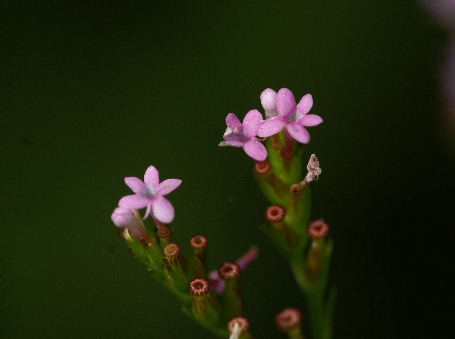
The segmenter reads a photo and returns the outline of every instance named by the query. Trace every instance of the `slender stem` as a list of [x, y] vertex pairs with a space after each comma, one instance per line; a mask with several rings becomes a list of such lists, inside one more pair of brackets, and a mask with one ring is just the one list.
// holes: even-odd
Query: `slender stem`
[[295, 279], [302, 291], [307, 301], [307, 305], [310, 317], [310, 322], [312, 327], [311, 331], [313, 339], [331, 339], [331, 327], [333, 307], [330, 303], [333, 303], [333, 300], [329, 300], [329, 305], [325, 306], [324, 299], [324, 288], [318, 281], [314, 282], [310, 282], [306, 276], [302, 263], [294, 260], [289, 262], [294, 274]]

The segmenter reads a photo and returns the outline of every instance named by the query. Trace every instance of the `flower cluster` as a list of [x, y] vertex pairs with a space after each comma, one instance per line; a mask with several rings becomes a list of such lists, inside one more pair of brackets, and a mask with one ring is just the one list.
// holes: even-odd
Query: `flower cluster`
[[[310, 223], [311, 209], [311, 186], [323, 172], [315, 154], [311, 155], [304, 172], [303, 145], [311, 141], [307, 127], [315, 126], [324, 122], [320, 116], [309, 113], [313, 106], [312, 94], [305, 94], [297, 104], [293, 94], [288, 88], [282, 88], [277, 92], [268, 88], [259, 96], [265, 113], [265, 121], [261, 112], [255, 109], [248, 112], [241, 123], [234, 113], [229, 113], [226, 118], [227, 127], [220, 146], [242, 147], [247, 154], [255, 160], [255, 178], [260, 188], [270, 203], [265, 216], [269, 224], [263, 223], [261, 228], [289, 262], [297, 282], [307, 301], [312, 326], [310, 330], [301, 331], [302, 312], [294, 308], [287, 308], [275, 318], [278, 329], [288, 334], [289, 338], [303, 338], [303, 332], [310, 332], [313, 339], [323, 338], [330, 339], [331, 321], [335, 294], [326, 291], [332, 250], [332, 241], [328, 224], [322, 218]], [[135, 193], [121, 198], [111, 217], [116, 226], [124, 229], [120, 235], [127, 245], [131, 255], [146, 265], [152, 276], [175, 294], [181, 301], [186, 314], [217, 335], [234, 339], [247, 339], [252, 337], [249, 333], [249, 322], [245, 317], [241, 279], [245, 268], [257, 258], [257, 249], [254, 245], [247, 253], [236, 260], [225, 262], [216, 270], [208, 271], [206, 255], [208, 240], [206, 236], [197, 233], [190, 241], [192, 252], [191, 258], [187, 260], [179, 244], [175, 241], [171, 224], [175, 214], [172, 204], [164, 197], [180, 186], [181, 179], [168, 179], [160, 182], [158, 170], [151, 165], [145, 172], [144, 181], [136, 177], [125, 177], [125, 184]]]
[[[203, 235], [199, 234], [190, 239], [190, 245], [193, 251], [190, 261], [188, 261], [173, 237], [173, 230], [170, 224], [174, 218], [174, 209], [172, 205], [164, 196], [179, 187], [182, 181], [178, 179], [168, 179], [160, 182], [158, 170], [153, 166], [149, 166], [145, 173], [143, 181], [136, 177], [125, 177], [125, 183], [135, 194], [122, 197], [111, 215], [112, 222], [119, 228], [119, 234], [129, 248], [129, 253], [145, 265], [154, 278], [167, 287], [182, 301], [185, 312], [192, 318], [215, 333], [227, 337], [232, 330], [229, 324], [233, 319], [241, 319], [245, 322], [243, 307], [243, 296], [240, 289], [239, 280], [242, 273], [257, 257], [257, 250], [254, 246], [244, 255], [234, 262], [227, 262], [220, 266], [218, 270], [207, 272], [206, 261], [206, 248], [209, 240]], [[248, 329], [237, 325], [235, 331], [236, 337], [248, 338]], [[141, 208], [145, 210], [142, 218], [140, 212]], [[236, 321], [242, 324], [241, 320]]]
[[260, 97], [262, 105], [265, 111], [266, 120], [263, 120], [262, 114], [257, 110], [251, 110], [247, 114], [241, 124], [235, 114], [229, 113], [226, 118], [227, 129], [219, 146], [227, 146], [242, 147], [249, 156], [257, 161], [264, 161], [267, 157], [267, 151], [258, 138], [266, 138], [276, 135], [284, 130], [284, 136], [286, 141], [294, 140], [305, 145], [310, 142], [310, 135], [306, 127], [316, 126], [322, 123], [323, 119], [319, 116], [314, 114], [308, 114], [313, 105], [313, 99], [311, 94], [307, 94], [303, 96], [297, 105], [293, 94], [288, 88], [283, 88], [276, 92], [272, 89], [268, 88], [262, 92]]

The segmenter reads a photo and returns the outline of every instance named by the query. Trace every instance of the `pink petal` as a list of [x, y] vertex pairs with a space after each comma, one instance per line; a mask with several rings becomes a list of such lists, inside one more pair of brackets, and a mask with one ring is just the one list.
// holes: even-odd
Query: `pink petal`
[[295, 101], [294, 95], [293, 94], [290, 90], [286, 88], [281, 88], [277, 94], [276, 101], [276, 107], [278, 111], [278, 114], [283, 117], [288, 117], [294, 110], [296, 106]]
[[113, 222], [117, 227], [125, 227], [133, 221], [135, 217], [133, 211], [130, 209], [123, 208], [121, 207], [116, 207], [111, 216], [111, 219]]
[[144, 178], [144, 179], [145, 184], [150, 184], [154, 187], [158, 186], [159, 184], [159, 173], [157, 169], [153, 166], [149, 166], [145, 173]]
[[151, 203], [152, 205], [152, 213], [155, 218], [159, 221], [163, 223], [168, 224], [172, 222], [174, 218], [174, 209], [171, 203], [165, 198], [161, 196], [157, 196], [159, 197], [154, 198]]
[[224, 294], [225, 288], [225, 281], [220, 278], [217, 271], [213, 271], [209, 273], [209, 278], [213, 289], [217, 295], [221, 295]]
[[228, 146], [241, 147], [245, 144], [244, 143], [243, 141], [239, 141], [237, 136], [235, 135], [230, 135], [223, 137], [227, 140], [223, 143], [223, 142], [218, 145], [221, 146]]
[[163, 196], [168, 194], [174, 190], [178, 187], [179, 187], [182, 181], [183, 180], [177, 179], [167, 179], [160, 183], [158, 187], [158, 193]]
[[138, 194], [142, 191], [141, 190], [145, 188], [145, 185], [143, 181], [136, 177], [125, 177], [124, 182], [125, 180], [126, 185], [135, 193]]
[[129, 195], [120, 199], [119, 203], [119, 207], [130, 209], [140, 209], [145, 207], [149, 204], [150, 200], [150, 199], [137, 195]]
[[267, 118], [278, 115], [277, 114], [276, 105], [276, 98], [277, 94], [273, 89], [267, 88], [262, 92], [260, 97], [261, 101], [261, 103], [265, 111], [266, 115]]
[[313, 99], [311, 94], [307, 94], [305, 95], [304, 95], [296, 107], [296, 110], [300, 113], [304, 115], [308, 113], [311, 109], [313, 105]]
[[226, 117], [226, 123], [227, 127], [231, 128], [233, 131], [236, 127], [239, 128], [240, 128], [241, 124], [240, 120], [237, 118], [235, 114], [231, 113], [229, 113]]
[[244, 131], [245, 135], [249, 138], [255, 137], [263, 119], [262, 114], [257, 110], [252, 110], [248, 112], [244, 118], [243, 123]]
[[250, 140], [245, 143], [245, 144], [243, 148], [247, 154], [248, 155], [255, 160], [260, 161], [264, 161], [267, 157], [267, 151], [264, 145], [263, 145], [257, 140]]
[[293, 124], [288, 124], [286, 125], [286, 129], [292, 137], [295, 140], [301, 143], [306, 144], [310, 141], [310, 135], [308, 131], [301, 125], [298, 123], [291, 123]]
[[282, 117], [277, 116], [266, 120], [260, 127], [258, 131], [258, 136], [261, 137], [268, 137], [278, 133], [286, 126], [286, 123]]
[[307, 127], [316, 126], [322, 123], [323, 121], [323, 120], [320, 116], [313, 114], [307, 114], [309, 115], [304, 115], [299, 121], [300, 124]]

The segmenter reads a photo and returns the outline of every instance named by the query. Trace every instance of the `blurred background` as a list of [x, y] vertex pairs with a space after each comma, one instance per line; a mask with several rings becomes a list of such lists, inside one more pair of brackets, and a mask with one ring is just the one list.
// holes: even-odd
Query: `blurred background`
[[284, 338], [273, 325], [274, 316], [287, 306], [305, 307], [288, 267], [258, 229], [267, 205], [251, 176], [253, 163], [240, 149], [217, 147], [225, 128], [224, 118], [230, 111], [242, 117], [252, 108], [261, 109], [259, 95], [266, 88], [290, 87], [297, 99], [309, 92], [314, 96], [314, 113], [323, 116], [325, 123], [310, 130], [312, 138], [306, 154], [317, 153], [324, 173], [314, 187], [313, 219], [324, 217], [331, 226], [335, 244], [332, 279], [338, 290], [334, 329], [335, 338], [372, 338], [437, 337], [449, 327], [448, 319], [454, 320], [447, 278], [454, 268], [448, 247], [453, 235], [454, 136], [445, 119], [438, 78], [444, 58], [448, 33], [434, 21], [422, 6], [413, 1], [368, 1], [356, 0], [329, 2], [305, 0], [297, 1], [249, 1], [133, 2], [64, 2], [13, 1], [1, 3], [0, 106], [2, 244], [0, 248], [0, 336], [4, 338], [212, 338], [211, 334], [186, 318], [173, 296], [151, 279], [141, 264], [130, 257], [109, 217], [121, 197], [131, 193], [122, 180], [126, 176], [141, 177], [151, 163], [159, 169], [161, 178], [181, 178], [184, 184], [169, 196], [176, 210], [174, 231], [186, 254], [190, 253], [188, 239], [197, 232], [209, 236], [209, 265], [213, 270], [226, 260], [235, 260], [253, 244], [259, 245], [260, 257], [243, 275], [247, 315], [257, 338]]

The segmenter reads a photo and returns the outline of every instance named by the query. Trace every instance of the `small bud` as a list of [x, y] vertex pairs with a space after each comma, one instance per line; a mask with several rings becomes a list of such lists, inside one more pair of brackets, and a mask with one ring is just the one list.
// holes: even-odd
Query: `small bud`
[[259, 186], [263, 192], [270, 201], [279, 202], [284, 204], [288, 197], [288, 187], [274, 172], [269, 161], [266, 160], [261, 162], [256, 162], [254, 174]]
[[[322, 219], [311, 222], [308, 228], [308, 233], [311, 240], [311, 244], [306, 258], [307, 263], [306, 267], [308, 279], [313, 282], [318, 281], [321, 275], [321, 271], [324, 265], [324, 254], [326, 250], [328, 244], [325, 239], [328, 235], [329, 231], [329, 226]], [[329, 243], [329, 252], [331, 247]]]
[[286, 210], [283, 206], [279, 205], [272, 205], [267, 208], [266, 212], [266, 216], [267, 220], [271, 223], [272, 228], [280, 234], [285, 240], [287, 244], [291, 247], [295, 247], [298, 243], [299, 239], [295, 232], [290, 228], [288, 224], [284, 221], [286, 216]]
[[177, 289], [182, 291], [186, 290], [189, 280], [187, 274], [187, 266], [185, 258], [181, 252], [178, 244], [174, 243], [169, 243], [164, 249], [164, 253], [167, 263], [163, 261], [165, 265], [165, 270], [166, 276], [170, 281]]
[[190, 244], [193, 250], [193, 256], [191, 261], [193, 272], [194, 278], [202, 277], [206, 277], [207, 274], [206, 269], [206, 258], [205, 249], [208, 244], [208, 240], [206, 236], [202, 235], [197, 235], [190, 239]]
[[309, 236], [313, 239], [320, 239], [324, 238], [328, 235], [329, 231], [329, 227], [327, 223], [326, 223], [321, 219], [319, 220], [314, 221], [309, 225], [308, 229], [308, 232]]
[[222, 297], [222, 302], [225, 316], [229, 319], [236, 317], [243, 316], [243, 295], [241, 285], [239, 279], [241, 275], [241, 270], [239, 265], [233, 262], [227, 262], [220, 267], [218, 271], [219, 276], [226, 282], [226, 287], [225, 292]]
[[157, 231], [157, 235], [159, 238], [160, 243], [163, 248], [173, 241], [172, 240], [171, 237], [173, 232], [171, 228], [167, 226], [163, 225]]
[[241, 271], [240, 267], [237, 263], [231, 262], [227, 262], [220, 267], [218, 271], [219, 276], [224, 280], [229, 281], [237, 280], [240, 276], [241, 275]]
[[301, 312], [297, 309], [293, 308], [287, 308], [276, 316], [275, 323], [278, 329], [288, 334], [292, 338], [303, 338], [300, 328], [301, 324], [302, 316]]
[[267, 208], [266, 212], [266, 216], [267, 220], [271, 223], [277, 223], [283, 221], [286, 215], [286, 210], [283, 206], [279, 205], [272, 205]]
[[218, 301], [211, 292], [211, 287], [209, 281], [203, 278], [197, 278], [190, 283], [190, 291], [193, 296], [193, 300], [192, 307], [193, 316], [200, 321], [209, 325], [213, 326], [217, 324], [219, 320], [220, 314], [219, 310], [220, 306]]
[[295, 152], [293, 148], [289, 147], [284, 147], [280, 152], [281, 157], [286, 160], [290, 160], [294, 156]]
[[195, 235], [192, 239], [191, 237], [190, 243], [191, 247], [196, 251], [202, 251], [206, 248], [208, 244], [208, 240], [206, 236], [202, 235]]
[[128, 209], [119, 207], [116, 207], [111, 216], [111, 219], [117, 227], [124, 227], [128, 228], [130, 233], [134, 235], [138, 240], [142, 240], [149, 241], [150, 237], [147, 232], [141, 219], [139, 213], [135, 210]]
[[271, 169], [271, 165], [269, 161], [265, 160], [266, 161], [256, 161], [255, 169], [257, 173], [262, 174], [266, 174]]
[[265, 115], [267, 119], [271, 117], [279, 115], [276, 106], [276, 98], [277, 94], [273, 89], [267, 88], [261, 93], [260, 97], [261, 103], [265, 111]]
[[[258, 255], [258, 251], [256, 246], [252, 246], [245, 254], [236, 260], [236, 262], [239, 266], [243, 272], [250, 264], [256, 260]], [[221, 279], [217, 271], [213, 271], [209, 273], [209, 278], [212, 285], [213, 289], [217, 295], [223, 295], [225, 290], [226, 285], [225, 281]]]
[[146, 251], [141, 242], [132, 234], [130, 232], [128, 228], [125, 228], [122, 234], [123, 234], [123, 238], [126, 244], [129, 248], [128, 251], [132, 256], [146, 265], [149, 265], [149, 259]]

